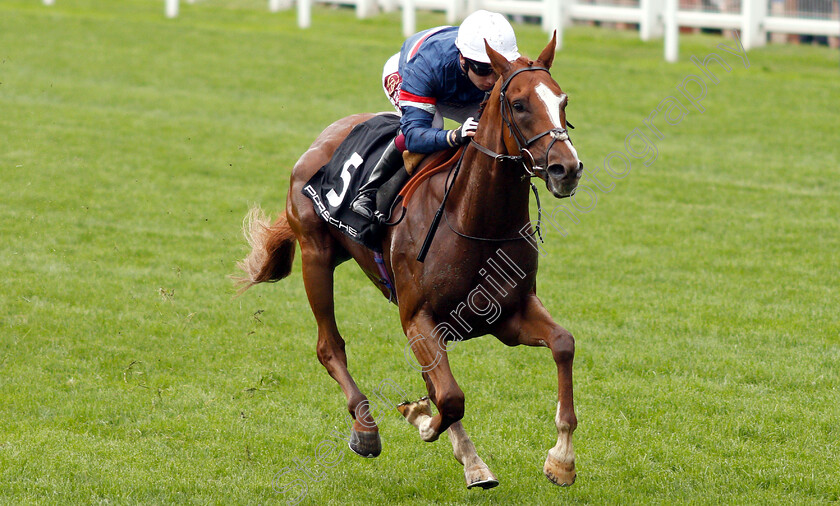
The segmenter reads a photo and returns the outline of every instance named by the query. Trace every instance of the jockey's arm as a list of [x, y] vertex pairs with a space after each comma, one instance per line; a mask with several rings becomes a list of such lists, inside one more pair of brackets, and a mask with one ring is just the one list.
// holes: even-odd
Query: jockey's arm
[[430, 153], [442, 150], [452, 146], [449, 140], [451, 136], [449, 131], [431, 127], [435, 115], [419, 108], [409, 105], [404, 105], [401, 99], [401, 106], [403, 114], [401, 122], [401, 128], [406, 140], [406, 148], [410, 151], [416, 153]]
[[401, 129], [406, 139], [406, 147], [409, 151], [417, 153], [430, 153], [452, 147], [452, 136], [450, 131], [432, 127], [433, 122], [437, 108], [437, 98], [441, 84], [437, 80], [434, 63], [429, 61], [422, 55], [418, 55], [414, 59], [407, 63], [401, 71], [403, 80], [401, 87], [399, 104], [402, 111]]

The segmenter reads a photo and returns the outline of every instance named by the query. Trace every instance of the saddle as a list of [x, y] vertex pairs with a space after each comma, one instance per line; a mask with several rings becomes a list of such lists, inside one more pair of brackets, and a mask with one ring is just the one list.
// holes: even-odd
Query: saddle
[[410, 199], [421, 184], [433, 176], [450, 169], [456, 162], [460, 156], [460, 152], [465, 147], [460, 147], [429, 154], [412, 153], [407, 151], [403, 153], [404, 167], [394, 176], [385, 183], [377, 194], [377, 209], [392, 222], [397, 208], [406, 209]]

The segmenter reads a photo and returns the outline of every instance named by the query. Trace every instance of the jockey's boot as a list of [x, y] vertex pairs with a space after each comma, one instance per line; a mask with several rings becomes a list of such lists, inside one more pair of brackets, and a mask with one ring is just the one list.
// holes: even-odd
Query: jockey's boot
[[382, 218], [376, 211], [376, 194], [379, 187], [392, 177], [397, 170], [402, 166], [403, 157], [401, 152], [393, 141], [389, 143], [382, 156], [375, 166], [368, 180], [359, 191], [359, 193], [351, 203], [351, 209], [356, 213], [364, 217], [373, 223], [381, 223]]

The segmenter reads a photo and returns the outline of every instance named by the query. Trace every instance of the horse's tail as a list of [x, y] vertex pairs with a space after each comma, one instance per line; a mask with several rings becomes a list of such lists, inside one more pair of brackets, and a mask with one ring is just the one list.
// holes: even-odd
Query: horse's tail
[[243, 232], [246, 240], [251, 247], [251, 252], [236, 265], [245, 273], [245, 277], [234, 277], [240, 294], [255, 284], [266, 282], [277, 282], [290, 274], [294, 257], [296, 238], [284, 211], [272, 225], [263, 210], [256, 206], [249, 211], [243, 222]]

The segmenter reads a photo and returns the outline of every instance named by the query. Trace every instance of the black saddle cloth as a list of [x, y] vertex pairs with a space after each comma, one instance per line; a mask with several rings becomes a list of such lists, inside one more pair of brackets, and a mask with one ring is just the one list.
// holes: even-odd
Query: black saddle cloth
[[380, 158], [388, 143], [394, 139], [399, 129], [400, 117], [394, 114], [383, 114], [357, 125], [340, 145], [329, 162], [313, 175], [303, 188], [302, 193], [312, 200], [314, 206], [320, 217], [355, 241], [376, 252], [382, 252], [381, 237], [378, 228], [350, 209], [350, 204], [363, 184], [368, 180], [373, 168]]

